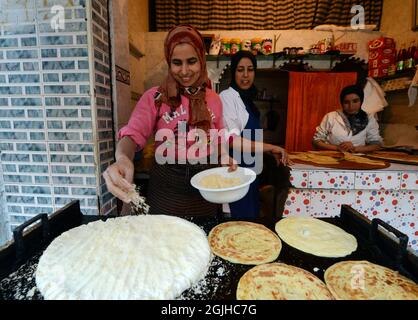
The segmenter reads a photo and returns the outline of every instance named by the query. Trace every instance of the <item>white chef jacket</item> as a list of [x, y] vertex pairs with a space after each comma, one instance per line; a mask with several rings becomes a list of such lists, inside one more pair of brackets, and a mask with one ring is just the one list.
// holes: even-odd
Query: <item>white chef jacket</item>
[[373, 115], [368, 114], [368, 123], [365, 129], [353, 136], [348, 120], [344, 115], [342, 111], [334, 111], [325, 115], [322, 120], [320, 125], [316, 129], [313, 139], [315, 141], [322, 141], [334, 145], [338, 145], [349, 140], [355, 147], [360, 146], [376, 144], [377, 145], [382, 145], [383, 141], [379, 132], [379, 126]]
[[223, 117], [225, 126], [231, 134], [233, 133], [239, 136], [246, 126], [249, 118], [249, 114], [242, 99], [237, 91], [231, 87], [223, 91], [219, 95], [223, 105]]

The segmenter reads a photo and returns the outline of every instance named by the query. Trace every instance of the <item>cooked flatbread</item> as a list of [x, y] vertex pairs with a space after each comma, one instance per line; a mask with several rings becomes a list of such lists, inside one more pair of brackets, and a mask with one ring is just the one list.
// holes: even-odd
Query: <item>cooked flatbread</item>
[[336, 226], [318, 219], [310, 217], [287, 217], [276, 223], [275, 229], [281, 239], [289, 245], [297, 249], [307, 253], [322, 257], [343, 257], [348, 255], [357, 249], [357, 241], [355, 237]]
[[73, 300], [120, 299], [173, 299], [204, 277], [207, 271], [212, 257], [205, 232], [198, 226], [186, 220], [177, 217], [161, 215], [140, 215], [138, 216], [128, 216], [94, 222], [70, 230], [57, 237], [47, 248], [41, 257], [36, 272], [36, 284], [45, 299]]
[[335, 298], [341, 300], [418, 300], [418, 285], [412, 281], [392, 270], [382, 266], [365, 261], [343, 261], [333, 265], [327, 269], [324, 276], [327, 286]]
[[318, 153], [303, 152], [299, 152], [301, 153], [295, 153], [289, 154], [289, 159], [294, 160], [298, 160], [310, 162], [318, 164], [322, 164], [326, 165], [333, 164], [331, 165], [339, 164], [338, 160], [330, 156], [317, 154]]
[[386, 165], [385, 162], [376, 160], [372, 160], [365, 157], [354, 155], [350, 153], [346, 152], [344, 152], [344, 159], [347, 161], [359, 163], [364, 164], [375, 165], [380, 166], [384, 166]]
[[411, 155], [403, 153], [387, 152], [377, 152], [366, 155], [371, 158], [372, 158], [385, 160], [406, 163], [414, 165], [418, 165], [418, 156], [416, 155]]
[[339, 151], [327, 150], [308, 150], [310, 151], [306, 151], [309, 153], [321, 155], [334, 157], [335, 158], [343, 158], [343, 153]]
[[252, 265], [256, 265], [270, 262], [276, 259], [279, 255], [282, 246], [279, 237], [273, 232], [264, 226], [256, 223], [241, 221], [232, 221], [219, 224], [211, 230], [208, 237], [210, 248], [214, 254], [224, 259], [233, 263]]
[[253, 267], [243, 275], [239, 281], [236, 295], [238, 300], [332, 300], [333, 296], [329, 291], [324, 283], [313, 274], [303, 269], [282, 263], [270, 263]]

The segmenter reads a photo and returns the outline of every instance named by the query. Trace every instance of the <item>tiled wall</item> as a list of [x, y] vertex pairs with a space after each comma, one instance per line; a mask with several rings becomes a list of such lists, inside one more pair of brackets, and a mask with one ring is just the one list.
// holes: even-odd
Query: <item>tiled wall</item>
[[97, 166], [99, 177], [98, 183], [100, 199], [100, 214], [107, 214], [116, 210], [116, 199], [108, 192], [103, 178], [101, 173], [110, 165], [114, 158], [113, 122], [111, 92], [110, 64], [109, 47], [109, 34], [108, 30], [109, 14], [107, 9], [108, 5], [108, 0], [91, 0], [92, 6], [92, 26], [94, 71], [95, 105], [96, 106], [94, 115], [97, 132], [96, 140], [99, 142], [96, 145], [98, 152]]
[[0, 246], [8, 240], [9, 229], [9, 225], [8, 221], [9, 217], [5, 213], [5, 201], [4, 186], [2, 170], [1, 161], [0, 162]]
[[[5, 214], [9, 216], [11, 229], [40, 212], [52, 212], [74, 199], [80, 200], [83, 213], [92, 214], [105, 213], [112, 208], [99, 177], [113, 154], [109, 70], [108, 41], [99, 42], [96, 35], [90, 42], [89, 30], [107, 41], [107, 35], [98, 30], [107, 30], [107, 21], [98, 16], [106, 16], [106, 0], [93, 1], [91, 11], [89, 2], [85, 0], [42, 0], [14, 1], [0, 0], [0, 148], [5, 190]], [[50, 11], [53, 4], [65, 7], [65, 29], [56, 31], [51, 28], [51, 19], [55, 14]], [[96, 100], [92, 88], [97, 93]]]

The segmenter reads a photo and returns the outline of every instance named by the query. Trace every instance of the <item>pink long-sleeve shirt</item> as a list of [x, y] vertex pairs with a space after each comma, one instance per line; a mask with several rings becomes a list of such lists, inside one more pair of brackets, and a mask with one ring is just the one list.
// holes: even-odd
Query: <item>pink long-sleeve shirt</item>
[[[181, 96], [181, 104], [174, 113], [171, 113], [171, 109], [167, 104], [162, 103], [159, 111], [156, 109], [154, 97], [157, 91], [158, 87], [153, 87], [145, 92], [138, 102], [133, 111], [127, 125], [120, 129], [119, 134], [119, 139], [128, 136], [137, 144], [139, 150], [143, 148], [150, 137], [154, 134], [155, 142], [156, 154], [170, 157], [174, 159], [189, 159], [204, 158], [211, 154], [216, 148], [214, 148], [220, 141], [224, 141], [224, 127], [222, 115], [222, 103], [218, 95], [210, 89], [206, 89], [206, 97], [207, 105], [212, 117], [211, 128], [210, 135], [205, 135], [207, 140], [202, 136], [197, 144], [194, 141], [195, 133], [187, 124], [189, 117], [189, 101], [186, 96]], [[211, 135], [217, 132], [219, 134], [218, 139], [211, 139]], [[189, 149], [193, 147], [193, 152]]]

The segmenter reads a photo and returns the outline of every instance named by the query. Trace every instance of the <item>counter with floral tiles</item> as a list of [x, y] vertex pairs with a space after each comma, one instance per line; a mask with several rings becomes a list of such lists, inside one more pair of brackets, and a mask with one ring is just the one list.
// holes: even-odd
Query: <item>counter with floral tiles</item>
[[330, 169], [299, 164], [294, 164], [292, 168], [290, 180], [294, 188], [291, 188], [284, 209], [284, 216], [307, 215], [317, 217], [330, 217], [339, 215], [341, 204], [347, 204], [366, 216], [371, 220], [377, 217], [387, 222], [405, 234], [409, 236], [409, 245], [418, 253], [418, 166], [394, 164], [387, 168], [378, 170], [350, 170]]

